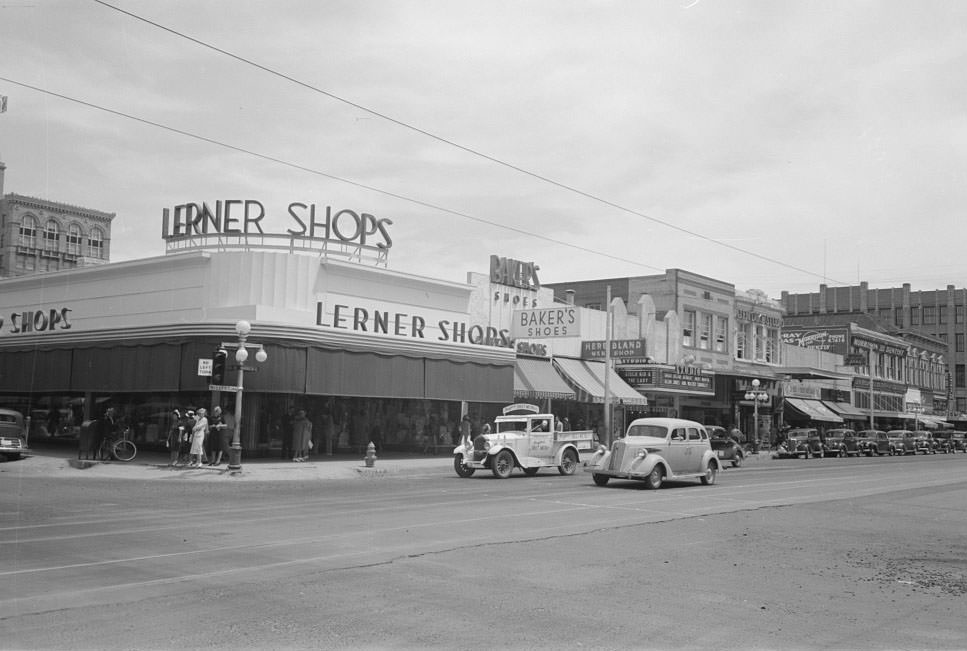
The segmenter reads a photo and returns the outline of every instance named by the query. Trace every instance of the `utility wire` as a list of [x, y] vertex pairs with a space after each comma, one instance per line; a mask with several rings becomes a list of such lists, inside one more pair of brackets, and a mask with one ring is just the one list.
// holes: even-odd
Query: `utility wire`
[[[102, 0], [92, 0], [103, 6], [230, 58], [367, 113], [419, 134], [486, 160], [620, 211], [746, 255], [818, 278], [822, 278], [825, 283], [829, 280], [826, 275], [807, 270], [753, 251], [748, 250], [674, 224], [613, 202], [594, 194], [555, 180], [472, 148], [458, 143], [335, 94], [276, 70], [141, 16], [118, 7]], [[838, 281], [833, 281], [839, 284], [848, 284]]]
[[641, 267], [659, 271], [665, 270], [638, 261], [632, 260], [515, 227], [503, 224], [441, 206], [425, 201], [383, 189], [278, 158], [181, 129], [126, 113], [59, 93], [0, 76], [0, 80], [24, 88], [111, 114], [237, 152], [306, 172], [397, 199], [490, 226], [511, 231], [519, 234], [536, 238], [544, 241]]

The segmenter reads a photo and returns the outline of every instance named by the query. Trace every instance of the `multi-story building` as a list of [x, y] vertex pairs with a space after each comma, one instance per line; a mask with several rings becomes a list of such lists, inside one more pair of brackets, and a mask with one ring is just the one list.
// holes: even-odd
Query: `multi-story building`
[[[733, 284], [679, 269], [669, 269], [663, 274], [644, 276], [544, 284], [554, 290], [556, 299], [565, 299], [583, 307], [605, 309], [609, 288], [612, 299], [623, 299], [629, 312], [635, 314], [644, 306], [654, 309], [656, 320], [677, 321], [680, 335], [675, 353], [655, 364], [617, 364], [618, 372], [636, 380], [633, 384], [648, 400], [647, 413], [653, 415], [675, 415], [710, 424], [737, 425], [747, 432], [761, 433], [763, 439], [768, 440], [767, 432], [775, 430], [780, 382], [796, 370], [781, 369], [781, 335], [783, 308], [758, 291], [737, 292]], [[745, 397], [757, 386], [759, 391], [768, 394], [766, 401], [755, 404]]]
[[0, 161], [0, 277], [10, 277], [89, 266], [108, 262], [110, 258], [111, 224], [116, 214], [15, 194], [4, 194], [4, 177], [6, 166]]
[[871, 289], [866, 281], [855, 286], [829, 287], [823, 284], [816, 293], [794, 294], [783, 291], [781, 301], [786, 311], [786, 321], [789, 325], [822, 322], [827, 324], [856, 322], [871, 330], [899, 337], [909, 346], [910, 354], [894, 361], [896, 368], [884, 367], [886, 379], [893, 373], [912, 390], [921, 392], [923, 408], [930, 413], [955, 417], [967, 414], [967, 349], [964, 344], [967, 339], [967, 289], [957, 289], [951, 284], [944, 290], [912, 291], [909, 282], [898, 288]]

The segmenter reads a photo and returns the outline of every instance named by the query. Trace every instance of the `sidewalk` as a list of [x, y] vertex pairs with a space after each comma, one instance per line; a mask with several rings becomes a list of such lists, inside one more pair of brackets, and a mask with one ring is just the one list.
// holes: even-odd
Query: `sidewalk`
[[153, 451], [140, 451], [134, 460], [126, 463], [114, 461], [102, 462], [77, 460], [75, 447], [60, 442], [53, 444], [42, 441], [31, 445], [30, 455], [20, 460], [0, 463], [0, 474], [10, 473], [22, 476], [45, 476], [56, 479], [66, 477], [123, 478], [149, 480], [240, 481], [268, 481], [346, 479], [358, 478], [369, 479], [405, 475], [452, 473], [452, 458], [449, 454], [433, 456], [392, 453], [378, 455], [373, 467], [366, 467], [361, 455], [312, 456], [308, 462], [296, 462], [274, 458], [246, 458], [243, 450], [240, 472], [229, 472], [226, 461], [216, 467], [191, 468], [182, 466], [168, 467], [168, 453]]

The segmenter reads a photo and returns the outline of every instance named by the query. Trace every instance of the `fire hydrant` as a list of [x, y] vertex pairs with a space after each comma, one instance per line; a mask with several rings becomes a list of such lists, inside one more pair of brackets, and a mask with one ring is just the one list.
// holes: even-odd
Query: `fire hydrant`
[[375, 451], [375, 445], [373, 442], [369, 442], [368, 447], [367, 445], [366, 455], [364, 459], [366, 467], [373, 467], [377, 458]]

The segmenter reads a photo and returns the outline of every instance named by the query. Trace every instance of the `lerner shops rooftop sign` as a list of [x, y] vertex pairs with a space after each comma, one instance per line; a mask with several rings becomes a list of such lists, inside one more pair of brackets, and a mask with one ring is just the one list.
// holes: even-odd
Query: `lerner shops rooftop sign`
[[216, 200], [213, 205], [208, 203], [185, 203], [163, 209], [162, 237], [166, 242], [167, 253], [197, 248], [275, 248], [299, 251], [304, 250], [317, 251], [362, 262], [364, 257], [371, 257], [385, 265], [387, 253], [393, 243], [389, 230], [392, 220], [348, 209], [335, 209], [330, 206], [319, 206], [314, 203], [292, 202], [284, 209], [284, 220], [290, 226], [283, 231], [268, 230], [265, 222], [269, 213], [260, 201], [252, 199]]

